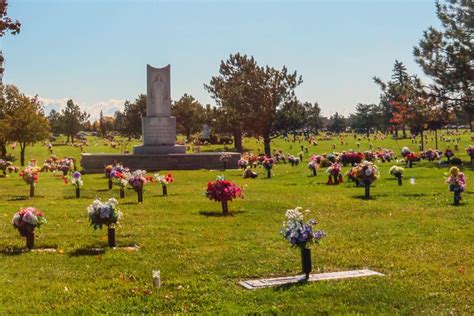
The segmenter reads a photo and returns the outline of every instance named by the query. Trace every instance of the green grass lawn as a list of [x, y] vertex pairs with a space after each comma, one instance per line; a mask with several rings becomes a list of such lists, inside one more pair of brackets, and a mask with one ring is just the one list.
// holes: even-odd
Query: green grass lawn
[[[74, 199], [74, 188], [50, 173], [41, 174], [34, 199], [28, 198], [29, 187], [15, 174], [0, 180], [0, 313], [134, 313], [147, 312], [164, 313], [195, 312], [218, 313], [286, 313], [443, 314], [474, 314], [474, 308], [474, 170], [472, 166], [462, 167], [469, 181], [460, 207], [452, 207], [452, 195], [444, 181], [448, 168], [427, 162], [416, 163], [414, 168], [405, 170], [405, 179], [415, 178], [415, 185], [405, 181], [401, 188], [387, 171], [393, 163], [379, 163], [381, 177], [371, 188], [372, 200], [363, 200], [363, 189], [346, 182], [338, 186], [326, 186], [327, 175], [321, 170], [312, 178], [306, 162], [296, 166], [280, 164], [274, 166], [274, 177], [266, 179], [261, 168], [257, 179], [242, 179], [240, 170], [227, 170], [225, 176], [245, 188], [245, 198], [229, 203], [232, 216], [222, 217], [219, 203], [212, 202], [203, 196], [207, 183], [223, 171], [174, 171], [175, 182], [169, 188], [169, 197], [162, 197], [160, 187], [156, 185], [145, 186], [144, 204], [138, 205], [135, 191], [129, 189], [119, 206], [124, 215], [116, 236], [118, 246], [139, 245], [139, 251], [107, 250], [102, 254], [87, 254], [87, 247], [106, 247], [106, 230], [93, 230], [88, 223], [86, 208], [94, 198], [119, 197], [119, 188], [107, 191], [107, 181], [102, 174], [85, 175], [81, 199]], [[328, 232], [323, 245], [313, 249], [313, 273], [367, 268], [381, 272], [387, 276], [317, 282], [284, 288], [245, 290], [237, 282], [248, 279], [294, 275], [300, 272], [300, 256], [297, 249], [291, 249], [279, 233], [286, 209], [298, 206], [311, 209], [321, 228]], [[56, 247], [57, 253], [8, 253], [6, 249], [24, 247], [24, 241], [10, 223], [12, 215], [21, 207], [33, 206], [45, 212], [48, 222], [36, 234], [36, 247]], [[347, 135], [348, 145], [341, 146], [338, 139], [322, 141], [316, 146], [310, 146], [308, 154], [330, 152], [334, 142], [338, 151], [356, 147], [356, 140]], [[414, 151], [417, 147], [409, 140], [397, 141], [387, 139], [373, 142], [374, 148], [381, 146], [393, 149], [398, 155], [400, 146], [407, 145]], [[297, 155], [300, 143], [274, 140], [273, 148]], [[27, 159], [36, 158], [41, 162], [50, 155], [44, 146], [38, 145], [27, 149]], [[90, 140], [86, 152], [118, 152], [94, 138]], [[80, 155], [79, 148], [55, 145], [54, 152], [58, 157]], [[466, 146], [471, 143], [469, 134], [463, 134], [458, 156], [467, 162]], [[162, 287], [158, 289], [152, 287], [152, 270], [161, 270]], [[244, 146], [255, 151], [264, 145], [248, 138]], [[362, 139], [361, 150], [369, 149], [369, 141]], [[444, 149], [454, 144], [440, 141], [439, 148]], [[427, 147], [435, 147], [431, 135]], [[210, 146], [207, 150], [223, 150], [218, 146]]]

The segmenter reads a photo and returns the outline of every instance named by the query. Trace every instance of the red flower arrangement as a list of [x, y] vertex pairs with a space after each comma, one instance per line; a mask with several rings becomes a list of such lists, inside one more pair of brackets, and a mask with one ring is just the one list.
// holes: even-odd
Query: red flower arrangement
[[228, 211], [227, 202], [239, 197], [243, 197], [242, 189], [230, 181], [226, 180], [222, 176], [218, 176], [215, 182], [208, 182], [207, 186], [206, 195], [211, 201], [213, 200], [220, 203], [221, 201], [224, 215], [227, 215]]

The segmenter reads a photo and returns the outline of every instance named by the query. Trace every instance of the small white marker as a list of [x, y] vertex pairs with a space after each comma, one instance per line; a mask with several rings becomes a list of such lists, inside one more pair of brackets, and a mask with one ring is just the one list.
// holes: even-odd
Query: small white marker
[[153, 283], [154, 287], [158, 288], [161, 287], [161, 283], [160, 270], [153, 270]]

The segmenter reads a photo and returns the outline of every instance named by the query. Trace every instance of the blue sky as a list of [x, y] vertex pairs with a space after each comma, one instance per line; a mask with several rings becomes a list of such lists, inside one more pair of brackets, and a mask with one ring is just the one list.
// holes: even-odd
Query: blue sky
[[47, 110], [60, 107], [67, 99], [72, 98], [95, 117], [102, 108], [107, 115], [122, 107], [124, 100], [133, 100], [138, 94], [146, 91], [146, 63], [159, 67], [171, 64], [172, 96], [176, 100], [184, 93], [192, 94], [203, 104], [215, 104], [203, 87], [218, 70], [219, 62], [233, 53], [239, 52], [254, 56], [259, 64], [280, 67], [285, 65], [303, 76], [303, 84], [297, 88], [297, 96], [304, 101], [318, 101], [325, 116], [337, 112], [349, 114], [357, 103], [377, 102], [380, 91], [371, 79], [374, 74], [388, 80], [395, 59], [403, 61], [411, 73], [423, 74], [412, 58], [412, 49], [430, 25], [438, 26], [434, 2], [430, 0], [260, 1], [196, 1], [50, 0], [10, 0], [9, 15], [22, 23], [21, 33], [16, 36], [7, 35], [0, 42], [7, 62], [4, 82], [16, 84], [25, 94], [41, 96]]

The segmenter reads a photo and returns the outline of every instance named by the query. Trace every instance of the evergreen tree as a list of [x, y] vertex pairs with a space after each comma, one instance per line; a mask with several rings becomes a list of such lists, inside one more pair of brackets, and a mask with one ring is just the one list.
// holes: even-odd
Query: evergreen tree
[[441, 31], [431, 27], [424, 31], [423, 36], [418, 45], [414, 49], [415, 60], [422, 68], [425, 73], [433, 79], [434, 83], [431, 87], [432, 93], [439, 101], [464, 110], [468, 114], [471, 131], [473, 131], [474, 109], [474, 70], [473, 66], [474, 54], [473, 46], [474, 18], [474, 5], [472, 0], [450, 0], [446, 2], [436, 2], [436, 13], [442, 25]]

